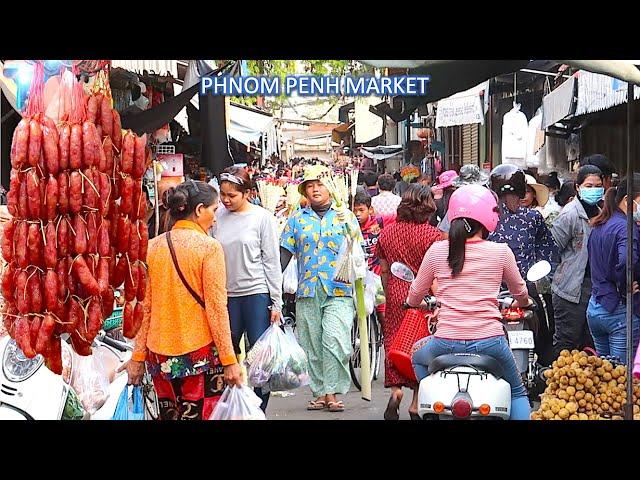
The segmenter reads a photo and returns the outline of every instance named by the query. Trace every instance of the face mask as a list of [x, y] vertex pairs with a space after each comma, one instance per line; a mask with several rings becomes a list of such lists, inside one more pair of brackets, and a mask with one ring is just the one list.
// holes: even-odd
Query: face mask
[[634, 201], [632, 202], [636, 205], [636, 209], [633, 213], [633, 221], [636, 222], [640, 222], [640, 205]]
[[580, 197], [584, 202], [590, 205], [594, 205], [598, 203], [602, 199], [604, 192], [604, 187], [581, 187], [579, 191]]

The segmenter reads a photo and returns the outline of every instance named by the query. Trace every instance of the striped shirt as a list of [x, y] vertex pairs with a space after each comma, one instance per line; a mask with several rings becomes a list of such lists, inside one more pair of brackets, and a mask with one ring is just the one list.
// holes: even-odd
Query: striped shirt
[[429, 290], [435, 278], [438, 283], [437, 297], [441, 304], [435, 337], [462, 340], [475, 340], [504, 334], [497, 298], [502, 282], [506, 283], [513, 297], [525, 304], [528, 298], [526, 285], [519, 272], [514, 255], [507, 244], [496, 243], [482, 240], [467, 240], [464, 265], [461, 273], [452, 278], [447, 259], [450, 242], [446, 240], [434, 243], [424, 258], [417, 276], [411, 287], [407, 301], [411, 305], [418, 305]]

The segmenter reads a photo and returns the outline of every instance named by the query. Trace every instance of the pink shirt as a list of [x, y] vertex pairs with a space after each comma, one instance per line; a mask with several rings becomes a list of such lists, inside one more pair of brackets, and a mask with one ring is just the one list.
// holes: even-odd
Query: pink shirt
[[451, 277], [451, 269], [447, 260], [450, 243], [446, 240], [434, 243], [426, 253], [417, 276], [411, 287], [407, 301], [411, 305], [418, 305], [427, 293], [435, 278], [438, 283], [437, 297], [441, 304], [435, 336], [441, 338], [464, 340], [480, 339], [504, 334], [497, 299], [501, 284], [504, 280], [515, 299], [525, 303], [528, 298], [526, 284], [519, 272], [514, 255], [507, 244], [480, 240], [467, 240], [463, 271], [455, 277]]

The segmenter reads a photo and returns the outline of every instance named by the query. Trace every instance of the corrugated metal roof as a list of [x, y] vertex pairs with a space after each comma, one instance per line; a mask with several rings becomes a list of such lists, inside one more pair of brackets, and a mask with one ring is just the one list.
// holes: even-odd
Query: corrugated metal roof
[[[605, 75], [582, 71], [578, 75], [578, 99], [575, 116], [604, 110], [627, 102], [627, 94], [628, 92], [627, 83]], [[636, 86], [634, 89], [634, 100], [640, 99], [640, 87]]]

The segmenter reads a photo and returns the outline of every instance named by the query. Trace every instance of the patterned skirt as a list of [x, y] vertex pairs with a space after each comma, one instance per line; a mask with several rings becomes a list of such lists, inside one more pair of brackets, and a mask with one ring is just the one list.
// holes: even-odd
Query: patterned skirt
[[150, 352], [147, 361], [147, 369], [152, 377], [159, 404], [161, 420], [207, 420], [210, 416], [225, 387], [223, 367], [220, 361], [216, 347], [211, 344], [194, 351], [180, 356], [167, 356]]

